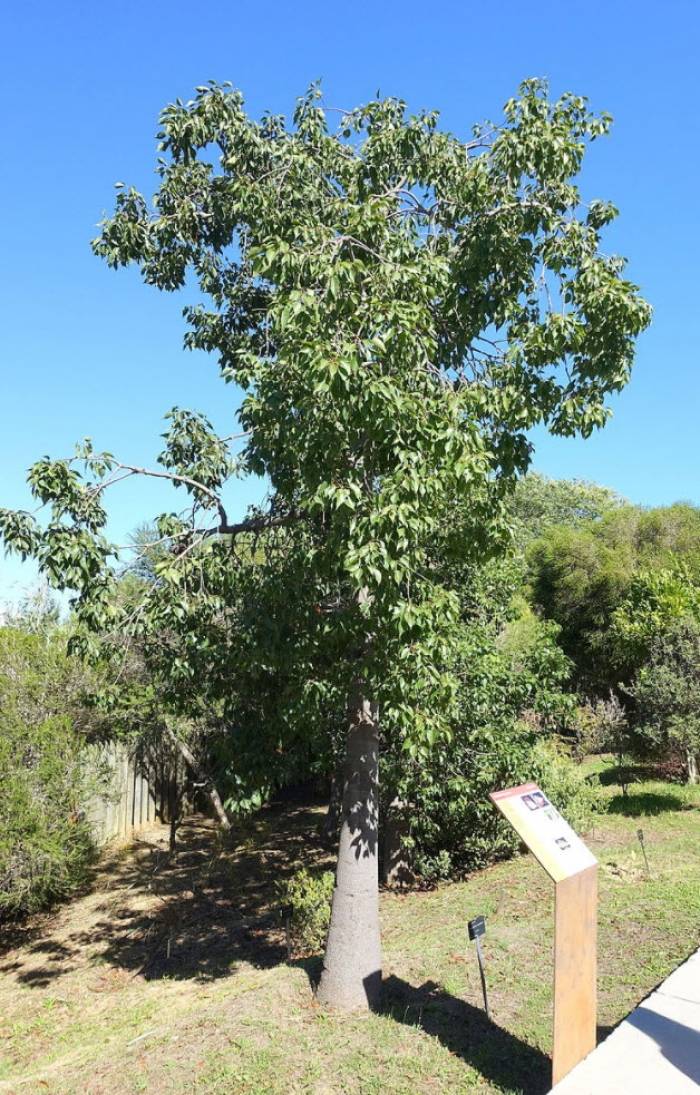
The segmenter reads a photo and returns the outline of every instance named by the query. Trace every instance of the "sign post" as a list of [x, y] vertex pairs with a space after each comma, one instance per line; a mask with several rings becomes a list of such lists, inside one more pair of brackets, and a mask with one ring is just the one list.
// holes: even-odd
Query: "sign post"
[[493, 793], [489, 796], [523, 840], [555, 883], [554, 1008], [552, 1079], [554, 1085], [596, 1046], [597, 860], [536, 784], [527, 784]]

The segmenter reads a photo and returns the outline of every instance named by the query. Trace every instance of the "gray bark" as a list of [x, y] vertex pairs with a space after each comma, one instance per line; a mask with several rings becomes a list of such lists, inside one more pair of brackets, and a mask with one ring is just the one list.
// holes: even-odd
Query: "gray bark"
[[340, 825], [342, 798], [342, 786], [343, 782], [339, 774], [333, 773], [331, 780], [328, 809], [321, 826], [320, 833], [322, 840], [329, 845], [334, 845], [337, 839]]
[[699, 780], [698, 765], [698, 757], [691, 751], [687, 751], [686, 756], [687, 783], [693, 785], [697, 784]]
[[406, 804], [395, 798], [384, 813], [382, 829], [382, 883], [389, 887], [399, 887], [411, 884], [415, 879], [402, 844], [408, 828], [404, 812]]
[[209, 797], [222, 828], [228, 832], [231, 828], [231, 823], [217, 789], [204, 771], [194, 755], [185, 742], [180, 739], [168, 725], [166, 730], [174, 746], [183, 758], [197, 780], [202, 783]]
[[338, 860], [330, 923], [322, 973], [317, 993], [319, 1003], [346, 1011], [372, 1008], [378, 1006], [381, 990], [381, 951], [378, 900], [378, 727], [376, 710], [364, 694], [361, 682], [354, 682], [349, 699], [349, 727], [347, 741]]

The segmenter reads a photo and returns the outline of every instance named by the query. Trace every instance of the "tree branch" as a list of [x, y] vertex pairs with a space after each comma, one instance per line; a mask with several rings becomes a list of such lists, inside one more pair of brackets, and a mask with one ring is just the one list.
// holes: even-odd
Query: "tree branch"
[[268, 515], [252, 518], [233, 524], [224, 523], [207, 531], [206, 536], [218, 534], [235, 536], [245, 532], [257, 532], [272, 528], [283, 527], [297, 521], [304, 515], [299, 511], [291, 511], [290, 513], [276, 516]]
[[[115, 466], [131, 474], [165, 479], [190, 486], [201, 492], [211, 499], [218, 510], [222, 526], [229, 524], [225, 508], [216, 492], [202, 483], [187, 476], [171, 472], [163, 471], [125, 464], [115, 460]], [[113, 480], [100, 486], [111, 485]]]

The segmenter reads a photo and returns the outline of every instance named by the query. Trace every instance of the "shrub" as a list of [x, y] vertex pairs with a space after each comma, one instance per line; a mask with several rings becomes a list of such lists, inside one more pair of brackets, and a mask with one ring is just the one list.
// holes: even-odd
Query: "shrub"
[[82, 811], [86, 781], [77, 741], [70, 722], [66, 717], [54, 716], [34, 725], [10, 721], [3, 715], [0, 738], [0, 780], [3, 786], [0, 801], [0, 917], [11, 917], [33, 912], [70, 893], [84, 881], [94, 853], [92, 834]]
[[65, 638], [54, 626], [32, 629], [15, 626], [0, 628], [0, 919], [31, 913], [70, 893], [83, 882], [95, 851], [88, 823], [82, 812], [92, 783], [83, 763], [82, 739], [75, 729], [70, 713], [77, 694], [76, 665], [65, 655]]
[[289, 932], [289, 942], [294, 952], [304, 955], [318, 953], [324, 946], [330, 918], [331, 904], [334, 886], [334, 873], [329, 871], [318, 873], [301, 869], [279, 886], [279, 896], [288, 918]]
[[600, 794], [586, 779], [579, 768], [555, 740], [533, 732], [522, 725], [510, 728], [503, 727], [489, 740], [489, 750], [478, 754], [466, 745], [460, 771], [445, 771], [443, 780], [424, 780], [419, 806], [409, 811], [410, 835], [404, 843], [419, 880], [430, 884], [476, 869], [515, 853], [520, 845], [519, 837], [493, 806], [488, 796], [491, 791], [531, 780], [537, 782], [574, 828], [586, 830]]
[[585, 703], [577, 708], [572, 721], [575, 741], [574, 751], [577, 760], [581, 760], [586, 756], [593, 753], [613, 752], [621, 765], [625, 755], [630, 749], [630, 738], [628, 718], [626, 711], [615, 694], [610, 692], [608, 699], [600, 699]]
[[590, 827], [593, 814], [601, 807], [602, 801], [599, 789], [584, 776], [578, 767], [554, 739], [541, 739], [533, 746], [531, 760], [531, 778], [540, 785], [545, 793], [574, 829], [584, 832]]

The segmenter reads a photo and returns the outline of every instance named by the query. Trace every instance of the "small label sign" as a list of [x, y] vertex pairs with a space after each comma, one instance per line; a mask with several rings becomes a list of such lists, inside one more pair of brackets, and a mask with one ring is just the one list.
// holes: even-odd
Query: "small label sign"
[[468, 922], [468, 930], [470, 942], [484, 935], [486, 930], [485, 917], [481, 915]]

